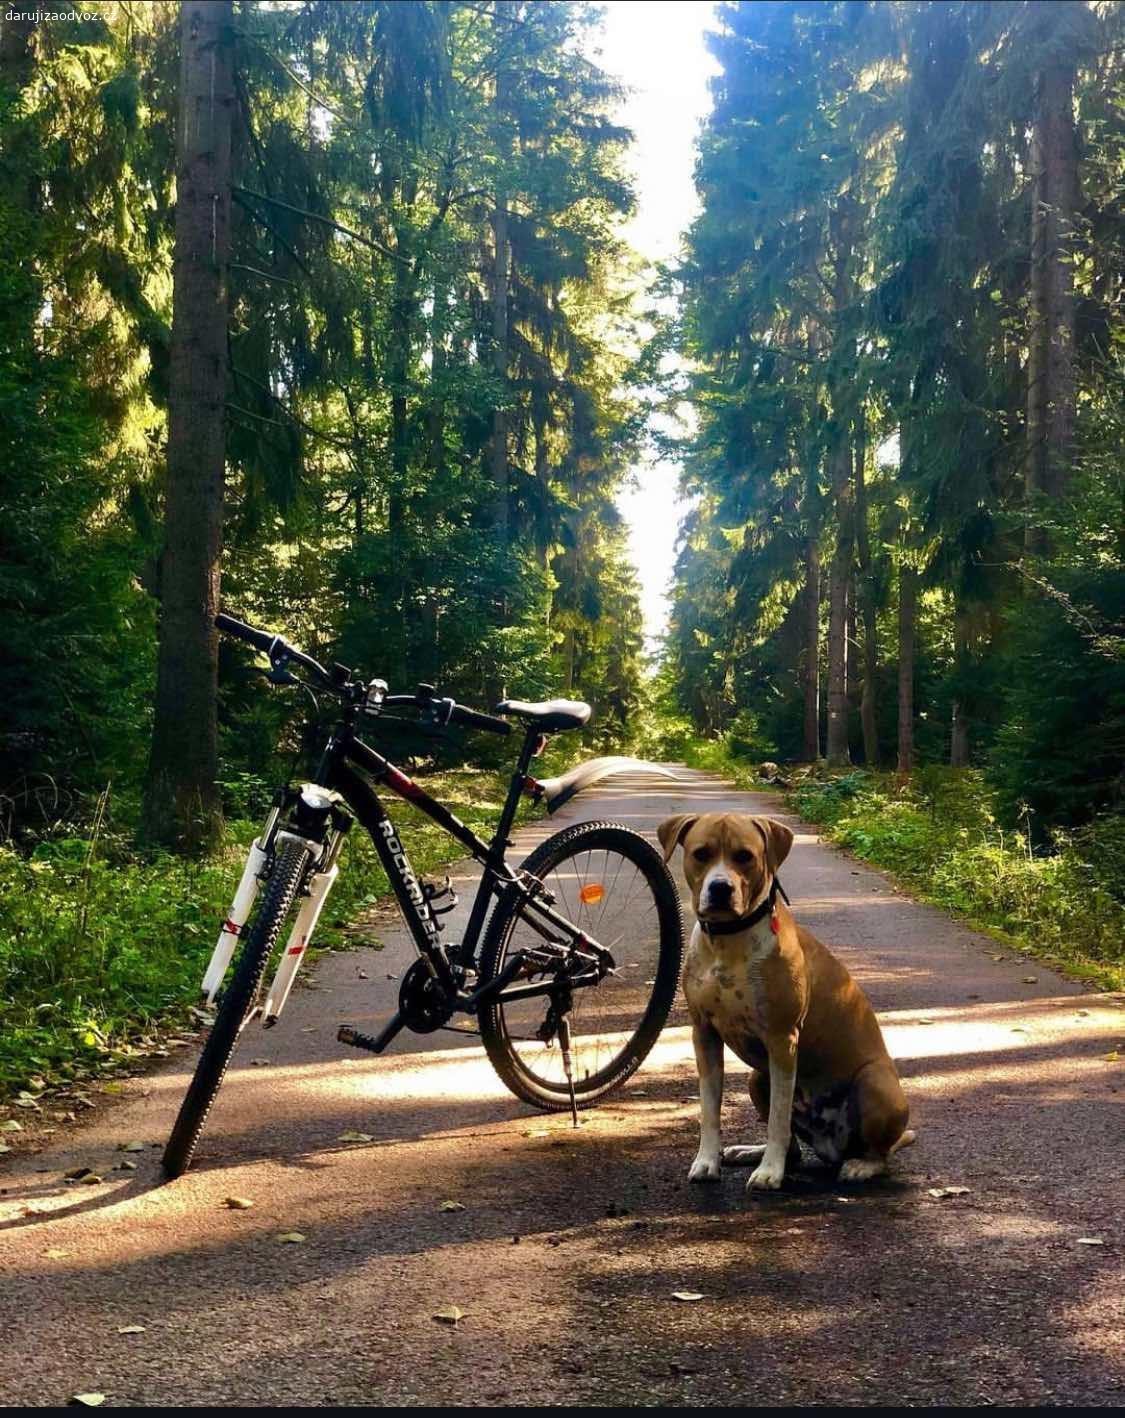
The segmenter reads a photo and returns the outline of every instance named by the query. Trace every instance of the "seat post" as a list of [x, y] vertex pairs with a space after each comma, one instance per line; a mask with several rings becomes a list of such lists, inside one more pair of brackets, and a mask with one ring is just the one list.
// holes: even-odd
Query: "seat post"
[[536, 745], [542, 736], [541, 732], [534, 723], [529, 723], [527, 727], [514, 772], [510, 781], [509, 791], [498, 823], [494, 840], [494, 845], [502, 850], [508, 845], [509, 834], [518, 808], [519, 800], [524, 788], [524, 783]]

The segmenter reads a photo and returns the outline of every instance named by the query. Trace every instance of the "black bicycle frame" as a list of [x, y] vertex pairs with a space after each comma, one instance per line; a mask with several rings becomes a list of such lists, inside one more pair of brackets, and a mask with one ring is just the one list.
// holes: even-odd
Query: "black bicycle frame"
[[[350, 717], [337, 726], [323, 753], [316, 781], [340, 793], [371, 838], [417, 948], [443, 986], [458, 999], [459, 1008], [472, 1012], [483, 999], [501, 995], [507, 1001], [552, 993], [558, 987], [552, 982], [523, 984], [506, 988], [523, 966], [524, 953], [516, 954], [502, 973], [481, 990], [463, 995], [452, 966], [468, 969], [477, 961], [477, 947], [492, 898], [514, 890], [542, 921], [524, 917], [552, 945], [561, 943], [556, 932], [577, 949], [591, 951], [591, 969], [567, 977], [570, 987], [597, 984], [605, 972], [597, 963], [605, 954], [601, 947], [537, 896], [535, 881], [526, 879], [507, 865], [506, 852], [521, 793], [529, 790], [528, 770], [541, 736], [533, 727], [527, 731], [492, 842], [486, 842], [380, 753], [356, 737]], [[463, 939], [451, 953], [441, 940], [441, 929], [421, 883], [411, 866], [396, 829], [377, 794], [355, 768], [423, 812], [466, 849], [483, 868]]]

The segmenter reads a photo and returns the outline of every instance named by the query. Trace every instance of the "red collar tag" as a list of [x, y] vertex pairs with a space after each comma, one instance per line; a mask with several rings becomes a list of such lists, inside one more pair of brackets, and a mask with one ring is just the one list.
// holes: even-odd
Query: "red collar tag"
[[773, 934], [778, 935], [780, 927], [779, 918], [775, 910], [770, 916], [770, 928]]

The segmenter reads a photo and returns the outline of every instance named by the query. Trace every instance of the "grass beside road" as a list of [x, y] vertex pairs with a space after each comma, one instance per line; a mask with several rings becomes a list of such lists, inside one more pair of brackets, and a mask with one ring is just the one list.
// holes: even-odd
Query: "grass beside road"
[[[232, 820], [221, 852], [207, 862], [188, 862], [169, 856], [146, 861], [133, 854], [128, 835], [105, 824], [83, 837], [60, 831], [43, 838], [27, 856], [0, 844], [0, 1100], [20, 1097], [29, 1109], [43, 1089], [78, 1085], [135, 1067], [145, 1056], [161, 1050], [167, 1029], [199, 1028], [190, 1008], [198, 1003], [199, 983], [259, 821]], [[357, 824], [349, 835], [341, 861], [341, 872], [315, 937], [319, 947], [343, 944], [351, 920], [390, 890], [371, 842]], [[510, 767], [495, 773], [464, 768], [425, 777], [425, 787], [474, 830], [489, 835], [502, 805]], [[456, 844], [413, 808], [395, 802], [390, 809], [419, 875], [434, 873], [462, 853]], [[520, 820], [537, 811], [525, 799]]]
[[1110, 816], [1076, 832], [1055, 834], [1048, 850], [1030, 851], [1026, 832], [1004, 829], [995, 818], [991, 795], [978, 774], [930, 768], [904, 783], [888, 774], [855, 771], [827, 779], [809, 777], [793, 786], [789, 799], [800, 815], [858, 858], [886, 870], [920, 899], [956, 913], [1021, 950], [1054, 963], [1067, 972], [1108, 989], [1125, 989], [1125, 820]]

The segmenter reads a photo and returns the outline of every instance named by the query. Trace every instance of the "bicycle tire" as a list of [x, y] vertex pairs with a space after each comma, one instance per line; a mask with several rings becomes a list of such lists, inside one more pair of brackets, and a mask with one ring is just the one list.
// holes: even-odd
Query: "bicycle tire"
[[218, 1010], [162, 1157], [163, 1172], [170, 1180], [181, 1176], [189, 1166], [197, 1144], [232, 1057], [242, 1029], [256, 999], [267, 964], [297, 892], [309, 858], [308, 849], [298, 841], [288, 841], [277, 856], [274, 868], [265, 886], [260, 906], [238, 957], [229, 986], [223, 992]]
[[[565, 829], [543, 842], [522, 864], [521, 869], [542, 879], [585, 852], [618, 856], [636, 865], [651, 893], [658, 924], [658, 954], [652, 979], [643, 983], [651, 988], [641, 1019], [621, 1048], [604, 1066], [574, 1081], [576, 1105], [588, 1108], [621, 1086], [642, 1064], [665, 1025], [675, 999], [683, 953], [683, 927], [679, 892], [660, 854], [639, 834], [611, 822], [584, 822]], [[551, 1084], [529, 1067], [507, 1025], [507, 1007], [497, 1000], [483, 1005], [479, 1021], [482, 1040], [489, 1060], [503, 1083], [519, 1099], [546, 1112], [570, 1108], [570, 1086], [563, 1080]], [[482, 986], [501, 972], [516, 923], [521, 919], [521, 897], [510, 889], [495, 907], [482, 947], [480, 977]], [[576, 998], [605, 990], [605, 982], [576, 992]], [[546, 1009], [546, 999], [535, 1001]], [[562, 903], [555, 908], [567, 915]]]

